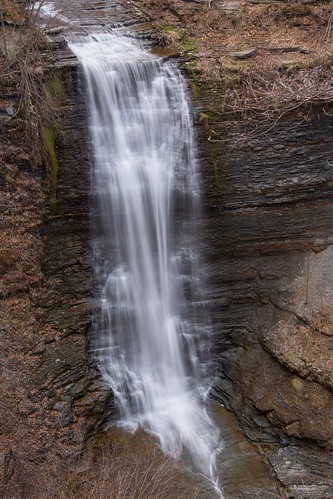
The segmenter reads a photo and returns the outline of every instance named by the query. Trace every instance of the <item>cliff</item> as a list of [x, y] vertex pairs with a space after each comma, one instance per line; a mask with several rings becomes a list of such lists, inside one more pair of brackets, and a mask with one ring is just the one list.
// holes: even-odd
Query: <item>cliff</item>
[[[290, 2], [268, 1], [208, 2], [172, 0], [163, 3], [151, 0], [91, 7], [65, 13], [83, 25], [100, 27], [120, 21], [126, 25], [139, 24], [136, 34], [166, 46], [165, 55], [177, 54], [189, 80], [195, 109], [206, 221], [202, 235], [207, 265], [218, 377], [213, 395], [236, 414], [246, 435], [260, 446], [260, 451], [271, 464], [288, 497], [328, 497], [332, 488], [332, 318], [332, 155], [330, 7], [327, 2]], [[80, 91], [77, 65], [58, 34], [49, 33], [48, 44], [57, 49], [43, 50], [47, 68], [43, 85], [57, 81], [57, 119], [46, 123], [44, 142], [48, 159], [36, 161], [31, 144], [22, 142], [22, 123], [15, 118], [20, 104], [20, 92], [11, 86], [4, 91], [1, 101], [1, 161], [0, 180], [1, 234], [0, 265], [1, 311], [1, 385], [7, 401], [0, 406], [2, 427], [0, 455], [2, 490], [8, 497], [37, 496], [39, 483], [45, 488], [52, 477], [59, 483], [65, 464], [81, 453], [85, 440], [96, 433], [112, 415], [112, 394], [101, 384], [87, 354], [94, 302], [89, 241], [89, 154], [84, 103]], [[143, 24], [149, 16], [156, 31]], [[39, 65], [34, 61], [34, 75]]]
[[189, 78], [196, 110], [206, 217], [204, 235], [217, 360], [218, 380], [213, 394], [237, 415], [244, 431], [250, 440], [258, 442], [289, 496], [329, 497], [332, 486], [332, 347], [332, 237], [332, 141], [331, 42], [330, 33], [331, 11], [326, 2], [298, 2], [250, 1], [200, 3], [169, 0], [163, 6], [154, 1], [142, 3], [152, 15], [162, 43], [183, 53], [183, 66]]

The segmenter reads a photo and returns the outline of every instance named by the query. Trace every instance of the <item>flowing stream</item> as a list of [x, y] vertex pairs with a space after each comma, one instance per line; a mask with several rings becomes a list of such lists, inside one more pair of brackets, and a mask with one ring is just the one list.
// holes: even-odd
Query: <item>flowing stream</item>
[[197, 228], [200, 218], [200, 203], [195, 142], [189, 105], [183, 78], [173, 63], [148, 54], [129, 37], [112, 34], [94, 34], [71, 41], [70, 47], [80, 60], [84, 71], [90, 111], [90, 128], [94, 166], [92, 185], [93, 195], [93, 238], [96, 274], [100, 292], [101, 306], [95, 317], [95, 332], [91, 347], [104, 379], [113, 389], [121, 427], [133, 432], [139, 425], [157, 436], [164, 451], [176, 457], [186, 453], [200, 472], [215, 481], [214, 459], [219, 443], [219, 437], [213, 423], [205, 410], [204, 398], [209, 384], [208, 373], [211, 369], [209, 352], [210, 330], [207, 320], [202, 271], [197, 246]]

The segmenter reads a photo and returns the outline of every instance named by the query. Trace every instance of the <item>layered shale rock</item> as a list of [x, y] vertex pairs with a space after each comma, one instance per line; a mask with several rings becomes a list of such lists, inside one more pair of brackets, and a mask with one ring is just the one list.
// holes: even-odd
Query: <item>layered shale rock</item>
[[[226, 2], [213, 2], [198, 9], [193, 1], [188, 4], [180, 0], [170, 0], [169, 5], [182, 11], [182, 19], [155, 6], [158, 29], [163, 30], [171, 24], [179, 39], [188, 36], [193, 38], [192, 49], [185, 58], [184, 66], [189, 77], [196, 110], [206, 218], [203, 236], [208, 263], [206, 273], [209, 283], [212, 319], [220, 381], [214, 394], [236, 413], [248, 438], [260, 443], [281, 482], [286, 486], [286, 495], [296, 497], [325, 497], [331, 494], [332, 404], [332, 237], [332, 139], [330, 73], [325, 71], [331, 64], [329, 39], [317, 38], [328, 29], [329, 15], [326, 2], [308, 2], [304, 5], [297, 2], [239, 2], [230, 9]], [[251, 48], [255, 49], [251, 58], [236, 60], [231, 54]], [[312, 95], [303, 95], [304, 88], [311, 89]], [[318, 92], [326, 98], [316, 102]]]
[[[216, 339], [222, 362], [217, 396], [238, 415], [244, 430], [251, 440], [268, 444], [271, 462], [282, 482], [291, 487], [297, 498], [312, 491], [316, 497], [325, 497], [333, 485], [329, 471], [331, 463], [333, 398], [332, 393], [332, 263], [333, 218], [331, 154], [332, 124], [326, 110], [313, 113], [310, 120], [299, 122], [296, 117], [276, 124], [266, 135], [247, 138], [246, 125], [221, 123], [212, 111], [199, 129], [205, 190], [206, 218], [206, 251], [209, 256], [209, 271], [213, 321]], [[300, 459], [303, 464], [302, 479], [293, 481], [283, 469], [280, 444], [290, 447], [289, 469], [298, 469]], [[326, 472], [310, 471], [317, 452], [327, 464]], [[212, 143], [212, 128], [216, 132]]]

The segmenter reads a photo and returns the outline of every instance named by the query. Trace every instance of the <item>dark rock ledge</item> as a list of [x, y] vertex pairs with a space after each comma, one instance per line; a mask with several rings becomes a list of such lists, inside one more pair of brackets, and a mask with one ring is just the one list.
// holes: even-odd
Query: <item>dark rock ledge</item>
[[[250, 136], [246, 123], [225, 121], [215, 112], [208, 89], [197, 80], [201, 101], [199, 111], [207, 116], [206, 122], [199, 124], [199, 143], [203, 172], [204, 196], [206, 211], [204, 236], [208, 258], [208, 276], [220, 377], [214, 395], [236, 414], [247, 437], [258, 443], [286, 491], [286, 497], [331, 497], [333, 484], [332, 461], [333, 435], [332, 417], [333, 411], [332, 381], [333, 377], [333, 326], [332, 321], [333, 299], [333, 221], [332, 170], [330, 164], [332, 153], [332, 124], [329, 105], [326, 109], [314, 109], [307, 122], [294, 115], [278, 124], [264, 135]], [[214, 129], [216, 141], [207, 140]]]

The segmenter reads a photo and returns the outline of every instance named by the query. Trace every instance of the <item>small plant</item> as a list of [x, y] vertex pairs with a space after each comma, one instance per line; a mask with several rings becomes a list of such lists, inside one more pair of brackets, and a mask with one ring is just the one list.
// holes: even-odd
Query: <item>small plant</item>
[[159, 28], [158, 34], [158, 42], [160, 46], [165, 47], [172, 47], [184, 53], [191, 52], [195, 49], [195, 40], [191, 37], [187, 36], [173, 26], [169, 25], [164, 25]]

